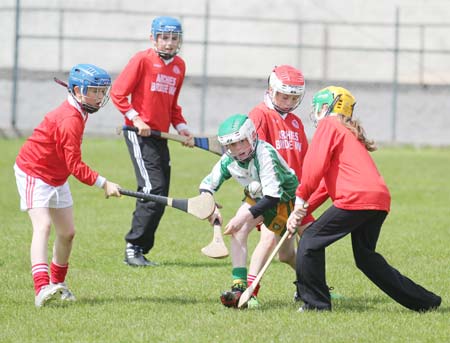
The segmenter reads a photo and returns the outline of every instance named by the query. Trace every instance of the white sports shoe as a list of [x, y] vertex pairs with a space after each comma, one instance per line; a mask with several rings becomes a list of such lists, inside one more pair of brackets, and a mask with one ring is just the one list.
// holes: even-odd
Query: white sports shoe
[[70, 302], [75, 301], [76, 301], [76, 297], [74, 295], [68, 288], [65, 282], [64, 282], [56, 284], [57, 285], [59, 285], [63, 287], [61, 291], [61, 295], [60, 299], [65, 302], [66, 301]]
[[48, 284], [50, 285], [43, 286], [35, 297], [35, 306], [39, 308], [46, 305], [47, 304], [51, 301], [56, 299], [58, 295], [60, 295], [64, 287], [59, 284]]

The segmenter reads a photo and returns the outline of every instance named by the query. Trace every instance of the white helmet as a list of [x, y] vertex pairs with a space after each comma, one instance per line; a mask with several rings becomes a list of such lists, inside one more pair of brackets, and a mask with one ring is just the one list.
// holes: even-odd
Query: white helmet
[[[269, 77], [269, 88], [271, 89], [271, 93], [269, 93], [270, 99], [274, 107], [274, 109], [281, 113], [287, 113], [292, 111], [296, 109], [301, 102], [303, 98], [305, 91], [305, 83], [303, 75], [301, 71], [291, 66], [287, 65], [281, 65], [274, 68]], [[291, 95], [295, 95], [299, 96], [298, 101], [290, 108], [286, 112], [286, 109], [282, 109], [276, 105], [274, 100], [277, 92], [284, 94]]]

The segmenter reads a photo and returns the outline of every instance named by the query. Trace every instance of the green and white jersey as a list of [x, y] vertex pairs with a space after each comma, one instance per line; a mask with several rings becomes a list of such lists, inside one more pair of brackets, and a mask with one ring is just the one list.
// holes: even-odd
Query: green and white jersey
[[255, 155], [249, 162], [239, 162], [224, 154], [221, 158], [215, 165], [211, 173], [203, 179], [199, 189], [204, 189], [214, 193], [218, 190], [224, 181], [232, 177], [238, 181], [244, 187], [248, 185], [253, 181], [259, 182], [262, 187], [262, 194], [272, 197], [279, 198], [281, 202], [287, 202], [295, 197], [295, 192], [298, 185], [298, 181], [294, 171], [290, 169], [286, 162], [271, 145], [264, 141], [258, 140]]

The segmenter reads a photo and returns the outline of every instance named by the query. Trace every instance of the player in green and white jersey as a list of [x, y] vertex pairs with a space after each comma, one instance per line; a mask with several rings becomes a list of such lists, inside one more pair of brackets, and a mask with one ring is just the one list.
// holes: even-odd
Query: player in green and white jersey
[[[222, 303], [228, 307], [236, 307], [240, 296], [247, 286], [247, 238], [252, 229], [259, 224], [263, 223], [280, 237], [286, 229], [286, 222], [292, 209], [295, 198], [295, 192], [298, 182], [296, 175], [286, 162], [271, 145], [258, 139], [253, 122], [245, 114], [236, 114], [225, 120], [220, 126], [218, 132], [218, 139], [226, 152], [216, 164], [209, 175], [204, 178], [200, 186], [200, 191], [214, 194], [226, 179], [235, 178], [244, 188], [245, 197], [243, 203], [225, 227], [224, 234], [231, 234], [231, 249], [233, 285], [230, 291], [223, 292], [221, 296]], [[209, 219], [211, 223], [218, 219], [222, 224], [222, 218], [219, 210], [217, 207]], [[291, 249], [295, 239], [287, 240], [281, 249]], [[250, 299], [249, 308], [255, 301], [257, 305], [257, 299]]]

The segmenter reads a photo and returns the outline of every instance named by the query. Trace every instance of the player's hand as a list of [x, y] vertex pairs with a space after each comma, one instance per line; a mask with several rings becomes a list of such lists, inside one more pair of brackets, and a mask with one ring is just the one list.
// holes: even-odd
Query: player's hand
[[212, 213], [210, 217], [208, 217], [208, 220], [211, 225], [214, 225], [216, 220], [218, 220], [221, 226], [223, 222], [223, 220], [221, 214], [217, 205], [216, 206], [214, 212]]
[[288, 236], [288, 240], [289, 239], [295, 235], [297, 233], [298, 221], [292, 212], [288, 219], [286, 225], [286, 229], [290, 232]]
[[230, 235], [240, 230], [245, 223], [249, 221], [254, 220], [252, 213], [248, 210], [244, 210], [246, 211], [238, 211], [238, 212], [229, 222], [226, 226], [224, 231], [224, 235]]
[[[293, 236], [297, 231], [297, 228], [301, 227], [301, 223], [304, 217], [306, 216], [307, 212], [307, 207], [308, 207], [307, 203], [306, 203], [299, 205], [295, 205], [294, 209], [291, 213], [287, 221], [286, 229], [287, 227], [287, 229], [290, 233], [288, 237], [289, 238]], [[303, 233], [304, 229], [303, 230], [301, 233]]]
[[120, 191], [120, 187], [119, 185], [112, 182], [106, 180], [103, 186], [105, 197], [108, 198], [111, 196], [120, 197], [121, 195], [119, 189]]
[[138, 130], [138, 135], [145, 137], [147, 137], [151, 135], [151, 128], [138, 116], [137, 116], [133, 118], [133, 124]]
[[188, 131], [190, 130], [185, 129], [184, 130], [180, 130], [179, 133], [181, 135], [187, 137], [185, 141], [183, 142], [182, 143], [183, 146], [190, 147], [190, 148], [194, 147], [194, 139], [193, 135]]

